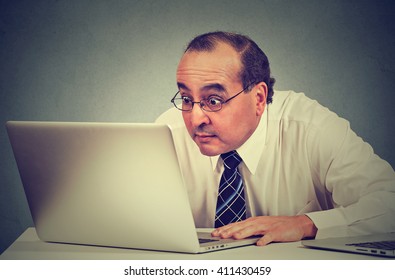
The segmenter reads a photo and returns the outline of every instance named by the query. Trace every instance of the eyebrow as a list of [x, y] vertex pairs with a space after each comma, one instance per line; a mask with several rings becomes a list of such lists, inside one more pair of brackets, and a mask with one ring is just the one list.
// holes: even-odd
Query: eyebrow
[[185, 84], [178, 82], [177, 81], [177, 85], [179, 89], [182, 89], [189, 90], [189, 89]]
[[221, 92], [226, 92], [226, 91], [223, 85], [222, 85], [218, 83], [212, 83], [214, 84], [210, 84], [203, 87], [202, 90], [206, 91], [209, 90], [214, 89]]
[[[201, 90], [204, 91], [210, 90], [213, 89], [223, 92], [227, 92], [226, 91], [224, 87], [224, 86], [218, 83], [212, 83], [214, 84], [209, 84], [202, 87]], [[178, 82], [177, 81], [177, 85], [179, 89], [189, 90], [189, 89], [184, 83]]]

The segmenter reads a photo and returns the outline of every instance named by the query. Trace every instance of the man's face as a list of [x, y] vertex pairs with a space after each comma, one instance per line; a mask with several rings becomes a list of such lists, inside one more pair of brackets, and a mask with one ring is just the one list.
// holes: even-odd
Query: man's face
[[[260, 83], [249, 92], [244, 92], [227, 103], [223, 105], [221, 110], [216, 112], [208, 112], [201, 109], [199, 104], [195, 104], [192, 111], [183, 111], [183, 118], [188, 131], [190, 135], [200, 149], [201, 153], [208, 156], [218, 155], [238, 148], [248, 139], [255, 130], [259, 122], [260, 117], [264, 111], [267, 89], [265, 83]], [[244, 89], [239, 77], [241, 66], [239, 55], [233, 48], [225, 44], [219, 43], [214, 51], [208, 52], [189, 52], [185, 53], [180, 62], [177, 71], [177, 81], [181, 96], [187, 96], [196, 102], [211, 97], [219, 97], [224, 101]]]

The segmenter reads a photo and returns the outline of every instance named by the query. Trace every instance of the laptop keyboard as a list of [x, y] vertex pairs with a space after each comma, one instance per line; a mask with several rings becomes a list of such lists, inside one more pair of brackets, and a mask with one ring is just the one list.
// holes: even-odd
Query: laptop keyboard
[[199, 243], [201, 244], [211, 242], [217, 241], [219, 240], [213, 239], [211, 239], [199, 238]]
[[345, 244], [348, 246], [357, 246], [361, 247], [377, 249], [386, 250], [395, 250], [395, 241], [378, 241], [376, 242], [369, 242], [359, 243]]

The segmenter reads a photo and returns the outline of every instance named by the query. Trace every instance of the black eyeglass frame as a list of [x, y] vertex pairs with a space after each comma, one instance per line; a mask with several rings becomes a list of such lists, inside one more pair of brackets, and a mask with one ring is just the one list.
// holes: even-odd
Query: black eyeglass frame
[[[256, 84], [254, 81], [233, 96], [224, 101], [220, 101], [219, 99], [221, 105], [219, 109], [217, 110], [211, 110], [207, 104], [208, 103], [204, 103], [208, 101], [207, 99], [203, 99], [199, 101], [191, 101], [192, 106], [191, 109], [187, 110], [177, 107], [175, 100], [179, 100], [183, 98], [176, 98], [176, 97], [180, 92], [181, 91], [177, 91], [177, 92], [171, 100], [171, 102], [177, 109], [181, 111], [188, 112], [193, 110], [194, 104], [199, 104], [200, 108], [205, 111], [210, 112], [216, 112], [220, 111], [223, 107], [223, 104], [225, 104], [232, 100], [233, 99], [238, 96], [243, 92], [247, 90], [251, 86]], [[209, 110], [206, 109], [208, 108]]]

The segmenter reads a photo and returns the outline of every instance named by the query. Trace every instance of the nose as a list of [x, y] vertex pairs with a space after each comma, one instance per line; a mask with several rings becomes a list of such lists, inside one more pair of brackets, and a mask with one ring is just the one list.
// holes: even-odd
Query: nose
[[188, 112], [191, 124], [194, 126], [192, 127], [197, 127], [205, 124], [209, 124], [210, 122], [210, 120], [205, 111], [201, 108], [200, 104], [195, 104], [195, 106], [193, 106], [192, 110]]

